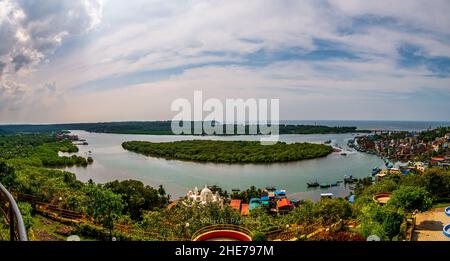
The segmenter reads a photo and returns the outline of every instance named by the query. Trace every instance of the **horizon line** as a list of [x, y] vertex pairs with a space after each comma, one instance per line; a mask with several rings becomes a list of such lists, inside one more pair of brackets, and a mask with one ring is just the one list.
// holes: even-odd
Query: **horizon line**
[[[4, 123], [0, 122], [0, 126], [23, 125], [52, 125], [75, 124], [82, 124], [115, 123], [138, 122], [170, 122], [173, 120], [113, 120], [109, 121], [97, 121], [75, 122], [64, 122], [42, 123]], [[281, 122], [298, 121], [310, 121], [323, 122], [327, 121], [346, 122], [352, 121], [357, 122], [419, 122], [440, 123], [444, 122], [446, 123], [450, 123], [450, 120], [372, 120], [350, 119], [339, 119], [335, 120], [327, 119], [308, 119], [294, 120], [291, 119], [287, 120], [279, 120], [281, 125]]]

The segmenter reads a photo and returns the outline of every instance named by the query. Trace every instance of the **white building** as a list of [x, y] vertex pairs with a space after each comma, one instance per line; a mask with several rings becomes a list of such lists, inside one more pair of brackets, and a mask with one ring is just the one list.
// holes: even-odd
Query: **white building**
[[216, 191], [215, 195], [205, 184], [205, 187], [201, 190], [200, 194], [197, 187], [194, 188], [194, 191], [189, 191], [186, 196], [189, 201], [197, 202], [202, 204], [206, 204], [214, 202], [216, 202], [222, 205], [223, 203], [223, 199]]

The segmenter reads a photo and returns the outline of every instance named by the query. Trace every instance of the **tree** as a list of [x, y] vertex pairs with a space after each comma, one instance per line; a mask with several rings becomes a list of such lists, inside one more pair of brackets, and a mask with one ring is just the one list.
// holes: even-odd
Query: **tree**
[[333, 223], [338, 221], [341, 219], [345, 220], [352, 216], [352, 210], [350, 204], [345, 200], [341, 198], [335, 199], [327, 199], [321, 200], [315, 204], [314, 209], [314, 216], [321, 219], [322, 223], [327, 224]]
[[361, 235], [367, 238], [368, 236], [375, 235], [379, 237], [383, 240], [391, 240], [399, 234], [401, 225], [404, 220], [404, 216], [403, 212], [391, 207], [387, 206], [382, 206], [378, 204], [374, 203], [369, 203], [362, 208], [358, 217], [360, 224], [358, 230]]
[[314, 215], [314, 204], [313, 202], [308, 200], [301, 203], [299, 207], [296, 208], [292, 211], [285, 215], [285, 218], [288, 224], [310, 224], [314, 223], [315, 219], [313, 215]]
[[261, 232], [256, 232], [258, 233], [255, 233], [252, 239], [252, 241], [256, 241], [260, 242], [267, 241], [267, 238], [265, 234]]
[[425, 186], [428, 191], [433, 197], [446, 196], [450, 195], [450, 171], [437, 168], [434, 168], [427, 170], [423, 175]]
[[17, 182], [17, 178], [16, 175], [14, 168], [9, 165], [6, 161], [2, 160], [0, 160], [0, 183], [2, 183], [5, 187], [9, 189], [15, 186]]
[[124, 211], [130, 215], [133, 220], [141, 220], [142, 212], [144, 210], [151, 210], [155, 208], [162, 207], [166, 205], [168, 200], [164, 189], [161, 185], [157, 190], [149, 186], [145, 186], [141, 181], [134, 180], [116, 181], [118, 180], [105, 184], [105, 187], [111, 189], [114, 193], [122, 195], [122, 198], [126, 204]]
[[112, 235], [112, 231], [114, 227], [114, 222], [119, 216], [124, 208], [124, 204], [121, 198], [121, 196], [116, 194], [109, 189], [104, 187], [100, 185], [95, 185], [91, 184], [85, 187], [88, 200], [87, 205], [87, 214], [93, 218], [95, 222], [101, 224], [105, 228], [109, 230], [110, 237]]
[[404, 216], [403, 213], [397, 211], [387, 206], [383, 208], [383, 217], [382, 226], [387, 237], [392, 240], [393, 239], [398, 236], [398, 235], [400, 231], [400, 227], [404, 220]]
[[418, 210], [422, 212], [427, 210], [432, 207], [432, 200], [427, 190], [421, 187], [409, 186], [400, 186], [400, 188], [394, 191], [388, 203], [388, 205], [396, 207], [404, 210], [408, 212], [411, 212], [415, 210]]

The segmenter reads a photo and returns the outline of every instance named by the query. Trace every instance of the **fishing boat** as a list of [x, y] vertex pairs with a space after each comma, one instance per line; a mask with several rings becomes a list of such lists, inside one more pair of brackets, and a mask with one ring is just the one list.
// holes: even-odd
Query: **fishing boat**
[[376, 167], [377, 168], [373, 168], [372, 171], [372, 176], [373, 176], [379, 173], [381, 170], [380, 168]]
[[320, 188], [327, 188], [331, 187], [331, 185], [327, 183], [321, 183], [320, 186]]
[[335, 183], [331, 183], [331, 187], [335, 187], [339, 185], [338, 184], [336, 181]]
[[307, 182], [307, 186], [310, 187], [318, 187], [320, 184], [316, 181], [314, 182]]
[[353, 178], [352, 174], [348, 174], [350, 175], [344, 175], [344, 183], [354, 183], [355, 179], [356, 178]]
[[347, 153], [343, 152], [341, 153], [340, 154], [340, 155], [345, 156], [347, 156]]
[[330, 140], [328, 140], [323, 143], [325, 144], [329, 144], [333, 141]]

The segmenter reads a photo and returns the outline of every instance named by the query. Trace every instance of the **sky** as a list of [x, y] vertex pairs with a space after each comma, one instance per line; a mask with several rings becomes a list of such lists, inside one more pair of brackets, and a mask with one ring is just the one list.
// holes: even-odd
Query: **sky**
[[171, 103], [178, 98], [192, 99], [195, 90], [202, 90], [204, 98], [216, 98], [222, 100], [229, 98], [280, 99], [280, 119], [288, 120], [450, 120], [450, 10], [450, 1], [446, 0], [334, 0], [272, 0], [225, 1], [109, 0], [0, 0], [0, 123], [42, 123], [153, 120], [170, 120], [176, 113], [170, 110]]

